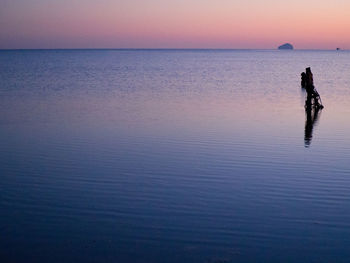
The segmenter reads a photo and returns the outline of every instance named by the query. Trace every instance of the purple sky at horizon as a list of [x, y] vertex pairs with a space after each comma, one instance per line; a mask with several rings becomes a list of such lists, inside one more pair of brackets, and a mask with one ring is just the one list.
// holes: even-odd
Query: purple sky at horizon
[[338, 47], [350, 50], [350, 0], [326, 0], [322, 1], [310, 0], [306, 2], [298, 0], [292, 2], [273, 0], [220, 0], [216, 1], [208, 0], [179, 0], [175, 1], [163, 0], [98, 0], [0, 0], [0, 49], [37, 48], [249, 48], [272, 49], [283, 43], [290, 42], [298, 49], [334, 49]]

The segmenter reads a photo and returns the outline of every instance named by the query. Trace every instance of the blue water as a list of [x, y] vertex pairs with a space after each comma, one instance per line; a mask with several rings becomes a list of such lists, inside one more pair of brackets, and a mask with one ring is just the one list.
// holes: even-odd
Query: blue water
[[[0, 262], [202, 262], [206, 263], [251, 262], [350, 262], [350, 121], [350, 51], [183, 50], [39, 50], [35, 51], [0, 51]], [[300, 74], [308, 65], [313, 70], [315, 84], [325, 107], [311, 123], [304, 108], [305, 95], [300, 88]]]

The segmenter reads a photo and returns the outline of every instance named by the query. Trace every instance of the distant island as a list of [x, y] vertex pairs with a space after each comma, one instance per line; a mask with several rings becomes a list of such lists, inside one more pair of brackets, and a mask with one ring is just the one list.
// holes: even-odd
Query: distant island
[[286, 43], [278, 47], [279, 50], [293, 50], [294, 49], [292, 45], [290, 43]]

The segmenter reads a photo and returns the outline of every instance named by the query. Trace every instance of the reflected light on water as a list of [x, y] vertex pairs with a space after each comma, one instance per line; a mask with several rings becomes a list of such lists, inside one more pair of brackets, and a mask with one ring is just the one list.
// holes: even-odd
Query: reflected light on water
[[[25, 51], [1, 52], [0, 75], [0, 176], [1, 180], [0, 203], [0, 256], [10, 262], [84, 262], [95, 261], [112, 262], [236, 262], [345, 262], [350, 256], [350, 216], [349, 195], [350, 123], [345, 120], [349, 116], [350, 82], [347, 72], [350, 67], [350, 52], [306, 51], [285, 52], [271, 51], [76, 51]], [[322, 111], [304, 109], [305, 96], [300, 93], [300, 72], [308, 65], [312, 65], [315, 83], [325, 106]]]

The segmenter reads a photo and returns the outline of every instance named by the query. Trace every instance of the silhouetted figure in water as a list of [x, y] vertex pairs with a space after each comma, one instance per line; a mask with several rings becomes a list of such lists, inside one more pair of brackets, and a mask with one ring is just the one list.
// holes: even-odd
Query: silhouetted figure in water
[[305, 147], [309, 147], [311, 143], [314, 124], [315, 126], [319, 118], [319, 114], [323, 108], [320, 96], [314, 86], [313, 79], [313, 75], [309, 66], [305, 72], [301, 72], [301, 86], [305, 90], [307, 94], [305, 104], [305, 115], [306, 113], [305, 130], [304, 143]]
[[319, 113], [321, 113], [321, 109], [323, 108], [317, 107], [306, 107], [305, 110], [306, 117], [305, 126], [304, 147], [309, 147], [311, 143], [313, 130], [314, 124], [315, 126], [317, 122], [319, 117]]
[[306, 87], [307, 79], [306, 73], [304, 72], [302, 72], [301, 75], [301, 87], [304, 88]]
[[304, 72], [301, 73], [301, 86], [306, 90], [307, 96], [305, 103], [305, 108], [309, 108], [313, 106], [317, 108], [323, 108], [323, 106], [320, 102], [320, 96], [316, 89], [315, 88], [313, 82], [313, 75], [309, 66], [304, 74]]

